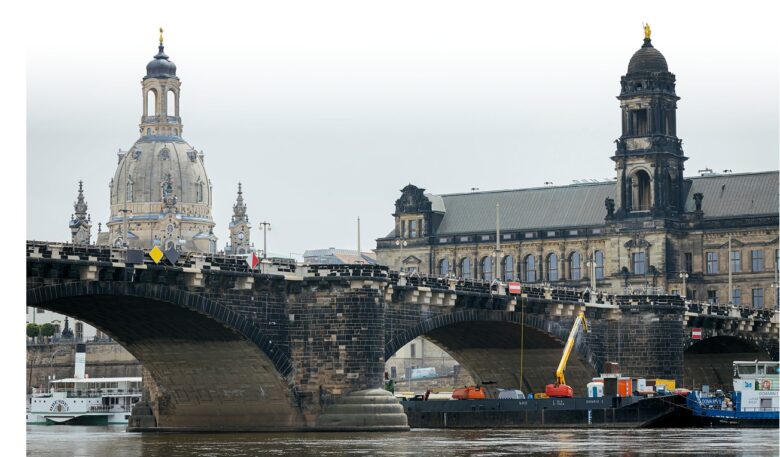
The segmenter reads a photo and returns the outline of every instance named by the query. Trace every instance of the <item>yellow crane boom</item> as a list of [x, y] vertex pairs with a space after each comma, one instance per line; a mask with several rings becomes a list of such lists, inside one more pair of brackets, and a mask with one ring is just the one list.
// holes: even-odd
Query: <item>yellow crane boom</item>
[[562, 385], [566, 384], [564, 374], [567, 363], [577, 335], [580, 324], [581, 322], [584, 329], [588, 331], [587, 321], [584, 312], [580, 312], [575, 320], [564, 348], [563, 355], [556, 371], [556, 385]]

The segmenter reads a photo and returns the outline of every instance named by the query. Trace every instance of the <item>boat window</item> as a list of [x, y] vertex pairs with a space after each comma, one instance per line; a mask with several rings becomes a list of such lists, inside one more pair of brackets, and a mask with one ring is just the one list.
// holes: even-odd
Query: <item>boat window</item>
[[747, 374], [754, 374], [756, 373], [756, 369], [755, 365], [740, 365], [738, 369], [740, 374], [742, 375]]
[[775, 365], [766, 365], [766, 374], [769, 375], [775, 375], [780, 374], [780, 370], [777, 368], [779, 368], [777, 364], [773, 364]]
[[764, 373], [764, 365], [758, 365], [757, 368], [757, 374], [763, 375]]

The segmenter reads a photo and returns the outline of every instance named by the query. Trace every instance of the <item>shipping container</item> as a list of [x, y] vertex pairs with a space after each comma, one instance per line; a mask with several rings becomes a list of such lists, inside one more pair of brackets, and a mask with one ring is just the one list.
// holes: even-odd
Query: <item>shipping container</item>
[[633, 392], [632, 383], [632, 378], [619, 378], [617, 386], [618, 392], [618, 396], [623, 397], [628, 397], [632, 396]]

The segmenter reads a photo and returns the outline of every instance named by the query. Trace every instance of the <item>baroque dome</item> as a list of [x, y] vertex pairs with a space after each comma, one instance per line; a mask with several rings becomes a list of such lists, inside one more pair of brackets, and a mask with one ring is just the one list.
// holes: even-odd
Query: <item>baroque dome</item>
[[[198, 204], [211, 205], [211, 198], [206, 171], [203, 162], [203, 155], [183, 140], [167, 138], [152, 137], [139, 139], [129, 150], [121, 156], [112, 184], [111, 194], [112, 198], [111, 205], [124, 204], [126, 195], [129, 202], [138, 203], [163, 203], [165, 193], [164, 184], [170, 181], [172, 194], [180, 205]], [[127, 185], [132, 187], [132, 192], [124, 192]]]
[[646, 38], [642, 47], [631, 57], [628, 67], [628, 73], [641, 72], [668, 72], [668, 66], [665, 58], [658, 50], [653, 47], [649, 38]]

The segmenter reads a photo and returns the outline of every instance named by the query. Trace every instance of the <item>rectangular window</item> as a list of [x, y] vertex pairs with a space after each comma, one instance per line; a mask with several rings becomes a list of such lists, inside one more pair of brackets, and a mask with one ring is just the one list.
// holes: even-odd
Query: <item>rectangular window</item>
[[460, 236], [460, 241], [463, 242], [467, 242], [469, 241], [469, 237], [467, 236], [462, 236], [461, 238]]
[[592, 230], [592, 234], [601, 234], [601, 229], [597, 228], [593, 229]]
[[412, 219], [409, 223], [410, 238], [416, 238], [418, 233], [417, 228], [417, 221]]
[[534, 232], [526, 232], [524, 235], [525, 239], [534, 238]]
[[675, 295], [678, 296], [680, 295], [679, 290], [680, 289], [672, 289], [671, 291], [671, 295]]
[[752, 291], [752, 305], [755, 307], [764, 307], [764, 288], [753, 288]]
[[708, 290], [707, 293], [707, 299], [710, 304], [717, 304], [718, 302], [718, 291], [719, 290], [716, 289], [712, 290]]
[[736, 288], [738, 289], [732, 289], [732, 295], [731, 300], [732, 304], [739, 305], [741, 304], [741, 289]]
[[390, 377], [391, 379], [395, 379], [397, 376], [397, 370], [396, 366], [391, 366], [390, 369]]
[[416, 344], [412, 343], [410, 346], [410, 357], [412, 358], [416, 358]]
[[764, 271], [764, 255], [763, 250], [751, 250], [751, 264], [753, 272], [760, 272]]
[[718, 274], [718, 253], [714, 252], [706, 252], [706, 274]]
[[482, 241], [489, 241], [491, 237], [489, 236], [491, 235], [482, 235], [481, 238]]
[[731, 271], [736, 273], [737, 272], [741, 272], [741, 251], [731, 251], [730, 256], [730, 261]]
[[549, 231], [547, 232], [546, 233], [547, 237], [554, 237], [556, 236], [556, 232], [554, 231]]
[[502, 237], [502, 239], [506, 240], [508, 239], [512, 239], [512, 234], [503, 234]]
[[570, 230], [569, 233], [569, 235], [575, 236], [578, 235], [578, 231], [576, 230]]
[[439, 243], [446, 243], [448, 242], [448, 238], [444, 237], [446, 238], [439, 238]]
[[595, 251], [595, 276], [597, 280], [604, 280], [604, 256], [602, 251]]
[[634, 253], [632, 255], [633, 273], [638, 275], [646, 273], [645, 256], [645, 252], [640, 252]]
[[685, 253], [684, 256], [684, 262], [685, 272], [691, 273], [693, 269], [692, 253]]
[[401, 221], [401, 236], [402, 238], [406, 238], [407, 237], [406, 226], [406, 221]]

